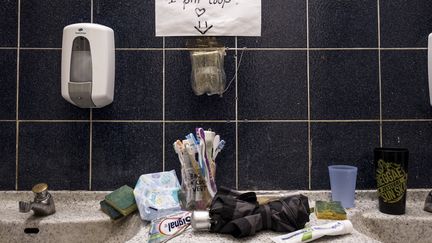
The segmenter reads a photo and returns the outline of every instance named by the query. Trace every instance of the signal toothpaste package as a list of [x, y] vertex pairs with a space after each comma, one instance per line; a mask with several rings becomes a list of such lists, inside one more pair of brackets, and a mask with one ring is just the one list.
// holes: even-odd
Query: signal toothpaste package
[[149, 234], [149, 238], [148, 243], [158, 243], [165, 242], [181, 234], [186, 231], [190, 227], [191, 219], [191, 213], [186, 211], [182, 211], [163, 217], [151, 221], [151, 228]]

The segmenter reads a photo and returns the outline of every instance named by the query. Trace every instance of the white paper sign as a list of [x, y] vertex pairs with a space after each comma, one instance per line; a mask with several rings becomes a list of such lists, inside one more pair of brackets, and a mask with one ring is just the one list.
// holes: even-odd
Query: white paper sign
[[249, 36], [261, 36], [261, 0], [156, 0], [156, 36]]

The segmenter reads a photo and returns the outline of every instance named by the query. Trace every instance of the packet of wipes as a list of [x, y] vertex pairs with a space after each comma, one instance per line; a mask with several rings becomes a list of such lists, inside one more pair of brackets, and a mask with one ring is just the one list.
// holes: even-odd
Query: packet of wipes
[[142, 219], [148, 221], [171, 214], [172, 213], [180, 210], [180, 206], [179, 202], [178, 193], [180, 189], [180, 185], [174, 170], [171, 171], [141, 175], [134, 189], [134, 196]]
[[174, 214], [156, 219], [151, 222], [151, 230], [150, 228], [148, 243], [155, 243], [166, 242], [171, 239], [181, 234], [190, 227], [191, 219], [191, 213], [186, 211], [181, 211]]

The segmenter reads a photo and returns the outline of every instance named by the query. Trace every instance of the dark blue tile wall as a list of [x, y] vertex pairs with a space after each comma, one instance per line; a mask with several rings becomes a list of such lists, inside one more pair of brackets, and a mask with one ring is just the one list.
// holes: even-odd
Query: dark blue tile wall
[[310, 54], [310, 83], [311, 115], [312, 119], [322, 120], [365, 119], [379, 119], [380, 111], [380, 95], [378, 73], [378, 51], [340, 51], [312, 51]]
[[383, 93], [382, 91], [383, 118], [391, 119], [412, 118], [432, 118], [432, 110], [429, 104], [428, 76], [427, 67], [427, 50], [419, 50], [417, 51], [386, 51], [382, 53], [382, 81]]
[[346, 164], [353, 165], [358, 168], [357, 185], [357, 189], [366, 189], [375, 187], [374, 173], [373, 153], [369, 152], [371, 148], [379, 147], [379, 131], [380, 127], [379, 122], [361, 123], [347, 123], [340, 122], [336, 123], [317, 123], [313, 124], [311, 130], [313, 145], [312, 150], [311, 185], [312, 189], [326, 189], [330, 187], [328, 168], [329, 165]]
[[0, 6], [0, 14], [2, 17], [2, 21], [0, 21], [0, 28], [1, 32], [0, 39], [0, 45], [7, 47], [13, 47], [17, 45], [17, 27], [18, 21], [17, 23], [18, 9], [18, 1], [3, 1]]
[[93, 124], [92, 173], [92, 190], [109, 190], [113, 188], [117, 188], [125, 184], [134, 187], [137, 179], [142, 174], [158, 171], [162, 171], [162, 146], [163, 139], [162, 134], [162, 125], [159, 123], [98, 123]]
[[0, 173], [0, 190], [11, 190], [15, 189], [16, 171], [16, 122], [2, 122], [0, 125], [0, 139], [1, 143], [0, 150], [0, 165], [1, 168]]
[[245, 190], [252, 189], [256, 190], [289, 189], [308, 189], [308, 158], [307, 154], [308, 148], [307, 135], [308, 131], [308, 127], [307, 123], [248, 123], [246, 122], [239, 125], [239, 152], [239, 188]]
[[411, 1], [407, 0], [393, 0], [389, 1], [380, 1], [381, 16], [380, 20], [381, 28], [381, 46], [390, 48], [395, 47], [427, 47], [427, 37], [432, 31], [432, 20], [431, 16], [432, 8], [432, 1], [422, 0], [415, 0]]
[[65, 26], [73, 23], [82, 22], [90, 22], [91, 14], [91, 2], [88, 0], [57, 0], [53, 1], [47, 0], [21, 0], [20, 19], [20, 47], [60, 48], [62, 44], [62, 31]]
[[[409, 188], [432, 188], [430, 161], [432, 157], [432, 115], [427, 84], [427, 36], [432, 30], [432, 2], [428, 0], [353, 0], [339, 1], [317, 0], [282, 0], [262, 1], [262, 37], [222, 37], [217, 39], [228, 47], [224, 65], [228, 83], [233, 80], [223, 97], [194, 96], [190, 82], [190, 57], [185, 45], [188, 38], [180, 37], [167, 38], [155, 37], [154, 1], [125, 0], [10, 0], [0, 2], [0, 145], [0, 190], [29, 190], [36, 182], [45, 181], [55, 190], [112, 190], [124, 184], [133, 186], [141, 174], [175, 169], [180, 177], [179, 162], [171, 144], [198, 127], [210, 128], [220, 134], [228, 143], [218, 158], [217, 183], [221, 185], [247, 190], [312, 189], [329, 189], [327, 165], [346, 164], [358, 166], [358, 189], [373, 189], [373, 149], [380, 146], [405, 147], [410, 150]], [[91, 21], [114, 28], [116, 45], [116, 82], [114, 103], [102, 109], [80, 109], [66, 102], [60, 95], [60, 67], [62, 28], [71, 23]]]
[[383, 128], [384, 141], [383, 142], [384, 146], [391, 146], [404, 147], [409, 149], [408, 187], [418, 187], [429, 188], [432, 183], [432, 178], [430, 175], [430, 161], [432, 161], [432, 121], [426, 122], [404, 122], [406, 123], [388, 122], [384, 123]]
[[377, 47], [378, 43], [378, 35], [377, 0], [361, 0], [339, 1], [317, 0], [309, 0], [310, 47], [339, 47], [343, 48], [352, 47]]
[[295, 120], [307, 119], [307, 51], [246, 51], [243, 56], [241, 69], [239, 71], [239, 83], [238, 87], [239, 103], [238, 113], [239, 119], [275, 119], [286, 120], [290, 119]]
[[17, 78], [16, 80], [17, 73], [16, 54], [16, 50], [0, 50], [0, 86], [1, 84], [0, 93], [0, 119], [15, 119], [16, 115], [16, 90]]
[[20, 123], [19, 134], [19, 147], [18, 156], [19, 160], [18, 169], [18, 181], [19, 189], [27, 190], [31, 189], [34, 183], [43, 182], [48, 183], [50, 188], [54, 190], [84, 190], [88, 189], [89, 183], [89, 147], [90, 129], [88, 123], [59, 123], [55, 122], [43, 123]]

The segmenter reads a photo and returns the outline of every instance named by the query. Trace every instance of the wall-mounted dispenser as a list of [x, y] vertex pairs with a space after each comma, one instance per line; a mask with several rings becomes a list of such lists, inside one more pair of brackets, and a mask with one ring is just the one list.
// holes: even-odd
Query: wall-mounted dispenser
[[226, 76], [224, 69], [224, 58], [226, 54], [225, 47], [217, 42], [215, 37], [202, 37], [187, 42], [187, 47], [194, 48], [190, 53], [192, 68], [191, 81], [193, 90], [196, 95], [201, 95], [205, 94], [210, 95], [218, 94], [222, 96], [225, 90]]
[[428, 38], [428, 67], [429, 83], [429, 87], [430, 103], [432, 106], [432, 33], [431, 33]]
[[110, 28], [99, 24], [83, 23], [77, 23], [65, 27], [63, 31], [62, 54], [61, 77], [61, 92], [63, 97], [69, 102], [81, 108], [100, 108], [112, 103], [114, 96], [115, 57], [114, 31]]

